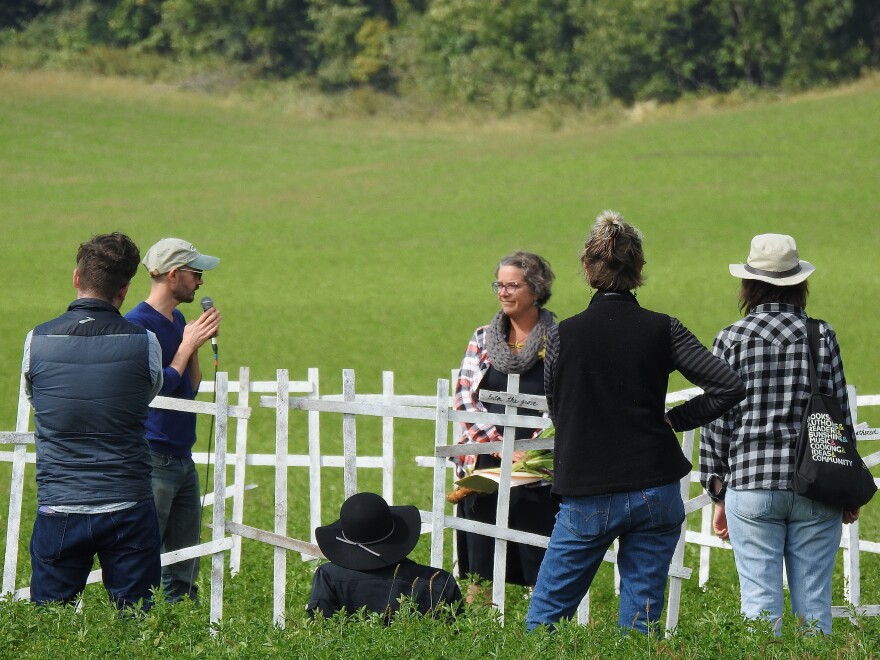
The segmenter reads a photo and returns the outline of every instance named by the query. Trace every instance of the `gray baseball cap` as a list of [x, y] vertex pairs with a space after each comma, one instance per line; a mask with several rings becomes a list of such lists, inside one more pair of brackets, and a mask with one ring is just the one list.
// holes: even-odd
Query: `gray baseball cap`
[[163, 274], [180, 267], [186, 266], [195, 270], [204, 271], [215, 269], [220, 262], [219, 258], [202, 254], [189, 242], [176, 238], [163, 238], [150, 248], [142, 262], [152, 276]]

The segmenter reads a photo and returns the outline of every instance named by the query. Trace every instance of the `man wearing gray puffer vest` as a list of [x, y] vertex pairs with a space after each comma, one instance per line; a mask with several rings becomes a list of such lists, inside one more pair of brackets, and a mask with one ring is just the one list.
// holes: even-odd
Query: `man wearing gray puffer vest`
[[85, 586], [96, 553], [100, 561], [104, 584], [113, 602], [120, 607], [139, 605], [148, 610], [152, 602], [151, 590], [160, 582], [160, 537], [150, 478], [151, 464], [145, 429], [148, 406], [162, 385], [161, 350], [154, 334], [125, 320], [118, 312], [139, 265], [139, 249], [125, 234], [101, 234], [80, 245], [72, 280], [78, 296], [64, 315], [35, 327], [26, 337], [22, 369], [27, 394], [34, 409], [38, 508], [30, 545], [32, 565], [31, 599], [36, 603], [75, 601]]

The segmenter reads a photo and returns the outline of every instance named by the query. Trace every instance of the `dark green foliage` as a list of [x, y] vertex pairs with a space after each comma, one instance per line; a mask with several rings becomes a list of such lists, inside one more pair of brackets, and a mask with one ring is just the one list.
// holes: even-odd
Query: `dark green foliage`
[[868, 8], [857, 0], [799, 0], [795, 2], [768, 3], [757, 0], [731, 0], [723, 25], [725, 36], [722, 59], [733, 66], [734, 77], [756, 85], [801, 88], [814, 84], [835, 82], [854, 77], [869, 60], [869, 49], [861, 17]]
[[310, 34], [310, 50], [314, 56], [316, 64], [316, 76], [325, 89], [335, 89], [358, 84], [371, 84], [380, 89], [392, 88], [390, 45], [392, 32], [391, 23], [395, 17], [390, 7], [379, 7], [381, 12], [358, 0], [312, 0], [308, 12], [313, 28]]
[[[614, 102], [673, 101], [683, 96], [728, 92], [747, 87], [794, 90], [852, 80], [869, 68], [880, 66], [880, 6], [875, 0], [485, 0], [34, 0], [0, 7], [0, 40], [47, 52], [46, 59], [83, 62], [82, 53], [96, 48], [97, 71], [125, 68], [100, 61], [115, 58], [109, 48], [236, 65], [257, 76], [296, 77], [331, 92], [360, 87], [440, 103], [483, 106], [501, 114], [551, 104], [582, 108]], [[57, 58], [58, 53], [79, 53], [79, 58]]]
[[485, 104], [500, 110], [514, 110], [537, 105], [543, 98], [581, 105], [589, 94], [589, 87], [572, 85], [572, 77], [579, 64], [573, 49], [575, 41], [583, 32], [583, 27], [575, 23], [571, 5], [578, 4], [565, 0], [434, 0], [424, 14], [415, 16], [403, 30], [409, 38], [404, 45], [413, 51], [408, 58], [400, 57], [404, 77], [413, 87], [452, 101]]
[[233, 61], [253, 64], [263, 72], [290, 75], [309, 68], [312, 64], [307, 47], [308, 21], [306, 16], [309, 3], [305, 0], [169, 0], [163, 3], [162, 40], [171, 51], [190, 56], [219, 56]]
[[[17, 9], [5, 9], [0, 6], [0, 38], [4, 26], [16, 28], [7, 33], [10, 40], [47, 53], [64, 52], [82, 52], [110, 47], [119, 48], [154, 46], [154, 29], [161, 24], [161, 7], [164, 0], [36, 0], [32, 2], [17, 3]], [[17, 14], [17, 19], [7, 24], [4, 20], [4, 13]]]
[[864, 68], [877, 64], [880, 10], [864, 0], [796, 0], [768, 3], [757, 0], [433, 0], [424, 11], [403, 24], [397, 35], [409, 57], [398, 57], [397, 64], [414, 87], [447, 100], [484, 104], [502, 112], [549, 102], [592, 106], [612, 99], [629, 103], [640, 100], [672, 101], [685, 94], [725, 92], [744, 86], [797, 89], [855, 78]]
[[0, 30], [6, 28], [19, 29], [28, 23], [42, 11], [43, 7], [38, 0], [20, 0], [22, 1], [4, 3], [0, 4]]

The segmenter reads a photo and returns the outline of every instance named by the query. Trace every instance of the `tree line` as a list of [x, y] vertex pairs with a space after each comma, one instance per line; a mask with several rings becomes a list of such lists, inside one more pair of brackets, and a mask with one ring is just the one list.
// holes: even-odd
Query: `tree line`
[[588, 108], [612, 101], [628, 104], [644, 100], [671, 101], [688, 94], [721, 93], [745, 87], [794, 90], [846, 81], [880, 65], [880, 4], [874, 0], [19, 0], [0, 5], [0, 41], [38, 48], [83, 50], [99, 46], [154, 53], [172, 58], [209, 57], [246, 65], [257, 77], [297, 78], [316, 82], [325, 92], [365, 87], [393, 94], [420, 94], [436, 101], [484, 105], [500, 110], [525, 109], [549, 102]]

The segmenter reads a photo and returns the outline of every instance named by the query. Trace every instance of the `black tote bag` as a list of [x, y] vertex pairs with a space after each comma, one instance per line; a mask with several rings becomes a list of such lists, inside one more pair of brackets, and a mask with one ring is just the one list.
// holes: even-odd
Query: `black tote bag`
[[792, 480], [792, 487], [794, 491], [813, 500], [839, 506], [846, 510], [854, 510], [866, 504], [877, 490], [873, 477], [858, 453], [853, 428], [847, 424], [839, 403], [832, 397], [819, 393], [815, 365], [819, 343], [818, 321], [808, 318], [807, 323], [810, 358], [809, 362], [811, 394], [804, 412], [802, 424], [796, 446], [795, 470]]

